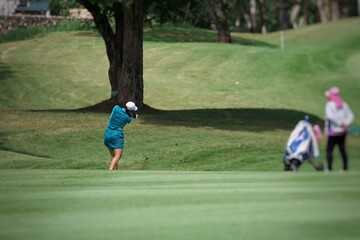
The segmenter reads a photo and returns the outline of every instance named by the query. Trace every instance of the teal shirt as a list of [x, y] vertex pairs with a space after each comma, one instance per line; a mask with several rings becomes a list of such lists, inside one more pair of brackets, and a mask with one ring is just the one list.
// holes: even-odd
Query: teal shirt
[[116, 105], [113, 109], [109, 119], [107, 128], [105, 132], [104, 139], [104, 143], [107, 147], [112, 149], [123, 148], [124, 146], [124, 140], [123, 129], [126, 124], [130, 123], [132, 119], [126, 112], [126, 110]]
[[125, 109], [120, 107], [117, 104], [113, 109], [111, 114], [110, 117], [107, 128], [111, 130], [118, 130], [122, 131], [125, 125], [131, 122], [132, 118], [127, 114]]

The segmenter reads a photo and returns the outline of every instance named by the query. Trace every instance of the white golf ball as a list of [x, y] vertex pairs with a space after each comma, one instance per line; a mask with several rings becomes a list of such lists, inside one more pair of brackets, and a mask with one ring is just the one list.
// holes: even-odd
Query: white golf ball
[[238, 80], [237, 82], [236, 80], [236, 84], [239, 84]]

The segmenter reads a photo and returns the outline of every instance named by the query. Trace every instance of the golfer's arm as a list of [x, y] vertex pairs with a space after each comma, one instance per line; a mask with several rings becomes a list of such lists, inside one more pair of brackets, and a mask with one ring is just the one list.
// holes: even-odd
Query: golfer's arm
[[354, 115], [350, 108], [351, 107], [345, 106], [347, 107], [346, 111], [347, 109], [347, 114], [346, 114], [347, 116], [345, 120], [345, 124], [348, 126], [351, 125], [351, 124], [354, 120]]

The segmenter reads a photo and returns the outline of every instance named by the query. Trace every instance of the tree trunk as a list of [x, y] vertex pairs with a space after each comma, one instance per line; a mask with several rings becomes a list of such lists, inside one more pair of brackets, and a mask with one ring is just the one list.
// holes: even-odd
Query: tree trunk
[[252, 32], [256, 32], [257, 27], [256, 14], [256, 0], [250, 0], [250, 17], [252, 25]]
[[253, 30], [253, 28], [251, 20], [250, 15], [246, 9], [246, 7], [244, 1], [241, 1], [241, 11], [244, 17], [246, 24], [247, 28], [251, 33]]
[[331, 4], [330, 2], [331, 8], [331, 19], [332, 21], [337, 20], [340, 18], [340, 11], [339, 4], [338, 0], [331, 0]]
[[259, 10], [259, 21], [260, 19], [259, 28], [259, 32], [263, 33], [261, 34], [265, 34], [267, 33], [266, 22], [266, 16], [265, 11], [264, 0], [256, 0]]
[[282, 5], [280, 0], [275, 0], [276, 13], [276, 17], [277, 25], [279, 31], [282, 30], [283, 30], [282, 27]]
[[218, 38], [220, 42], [229, 43], [233, 42], [232, 41], [229, 28], [227, 22], [227, 20], [224, 8], [224, 3], [220, 0], [204, 0], [204, 3], [208, 12], [210, 17], [214, 23], [218, 33]]
[[283, 30], [288, 29], [292, 27], [290, 16], [290, 14], [289, 14], [291, 6], [289, 2], [285, 1], [286, 2], [280, 1], [279, 4], [279, 14], [280, 30]]
[[241, 0], [236, 0], [235, 3], [234, 9], [235, 21], [235, 30], [236, 32], [240, 32], [241, 24]]
[[302, 11], [303, 9], [303, 20], [301, 26], [306, 26], [308, 23], [308, 0], [303, 0]]
[[323, 0], [317, 0], [317, 6], [319, 14], [321, 24], [322, 23], [327, 22], [327, 20], [324, 12], [323, 5]]
[[119, 103], [125, 103], [128, 101], [134, 101], [141, 109], [143, 106], [143, 4], [141, 0], [136, 0], [131, 6], [123, 5], [124, 9], [123, 29], [123, 35], [124, 35], [122, 48], [124, 53], [123, 56], [123, 61], [119, 78]]
[[125, 4], [117, 1], [112, 3], [113, 17], [115, 21], [115, 33], [111, 26], [109, 18], [99, 6], [88, 0], [77, 0], [92, 14], [96, 26], [105, 42], [106, 51], [109, 62], [109, 66], [108, 75], [111, 87], [111, 98], [116, 99], [122, 106], [128, 101], [133, 101], [137, 104], [139, 108], [143, 108], [143, 50], [142, 46], [143, 42], [143, 0], [137, 0], [130, 4]]
[[324, 4], [323, 6], [324, 10], [327, 20], [328, 21], [332, 20], [331, 19], [331, 6], [330, 1], [332, 0], [323, 0]]
[[292, 6], [290, 18], [291, 23], [293, 28], [297, 28], [299, 24], [297, 23], [297, 19], [301, 10], [301, 8], [300, 4], [296, 4]]
[[185, 9], [184, 15], [182, 19], [182, 24], [186, 24], [187, 23], [188, 15], [190, 14], [191, 6], [191, 2], [188, 2], [186, 6], [186, 11]]
[[317, 6], [319, 13], [321, 23], [325, 23], [329, 21], [330, 19], [331, 14], [329, 4], [329, 0], [317, 0]]
[[[347, 17], [349, 16], [349, 1], [347, 0], [339, 0], [338, 3], [339, 4], [340, 18]], [[359, 1], [360, 1], [360, 0], [357, 0]]]

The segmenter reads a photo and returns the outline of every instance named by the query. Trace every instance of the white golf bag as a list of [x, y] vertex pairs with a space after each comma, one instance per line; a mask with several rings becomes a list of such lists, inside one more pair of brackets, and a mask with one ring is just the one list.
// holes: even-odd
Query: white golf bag
[[317, 166], [311, 161], [319, 157], [319, 150], [317, 140], [314, 133], [312, 126], [307, 120], [301, 120], [297, 124], [289, 137], [286, 145], [286, 149], [285, 153], [283, 157], [284, 169], [286, 171], [297, 171], [302, 163], [307, 160], [314, 166], [316, 170], [323, 170], [322, 164]]

